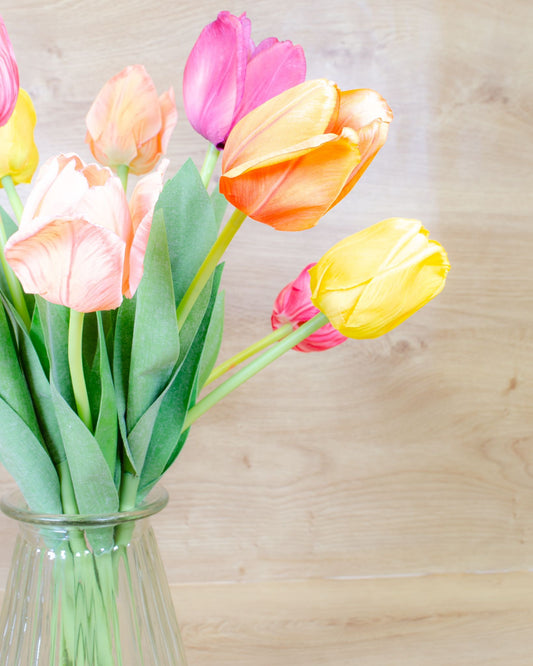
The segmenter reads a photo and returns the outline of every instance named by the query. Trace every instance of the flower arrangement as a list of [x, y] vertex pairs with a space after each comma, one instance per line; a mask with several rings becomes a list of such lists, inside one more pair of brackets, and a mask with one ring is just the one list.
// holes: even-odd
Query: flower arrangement
[[[305, 81], [306, 63], [302, 47], [272, 37], [254, 45], [249, 18], [223, 12], [200, 33], [186, 64], [183, 83], [184, 106], [190, 123], [209, 143], [200, 171], [190, 159], [168, 180], [166, 152], [178, 119], [173, 88], [159, 94], [143, 65], [128, 66], [104, 85], [86, 115], [86, 141], [96, 162], [88, 165], [74, 152], [50, 156], [40, 167], [26, 202], [21, 202], [15, 186], [32, 181], [40, 160], [32, 134], [37, 120], [31, 97], [20, 87], [16, 59], [5, 27], [0, 18], [0, 183], [9, 197], [13, 216], [0, 208], [0, 460], [16, 482], [30, 510], [38, 513], [101, 516], [131, 511], [139, 505], [177, 458], [196, 419], [229, 393], [287, 351], [318, 352], [352, 339], [372, 338], [390, 331], [442, 291], [449, 268], [446, 252], [416, 219], [386, 218], [338, 243], [281, 289], [271, 315], [272, 331], [237, 355], [217, 365], [224, 323], [224, 295], [220, 288], [224, 252], [247, 217], [281, 231], [308, 230], [350, 192], [385, 142], [393, 114], [381, 94], [365, 89], [342, 91], [328, 79]], [[117, 602], [120, 566], [128, 566], [128, 529], [112, 532], [75, 532], [71, 546], [56, 561], [53, 577], [58, 584], [49, 612], [56, 617], [52, 642], [61, 664], [123, 664]], [[208, 193], [218, 155], [223, 154], [219, 184]], [[127, 187], [130, 174], [139, 177], [128, 200]], [[86, 548], [95, 550], [87, 565]]]
[[[387, 333], [442, 291], [449, 266], [445, 251], [417, 221], [399, 218], [386, 219], [338, 243], [281, 291], [272, 314], [272, 333], [234, 358], [216, 367], [223, 326], [223, 293], [219, 290], [223, 252], [247, 217], [286, 232], [309, 229], [350, 192], [386, 140], [393, 113], [379, 93], [369, 90], [342, 91], [328, 79], [305, 81], [306, 62], [301, 47], [272, 38], [253, 44], [249, 19], [223, 12], [200, 33], [186, 64], [183, 83], [184, 104], [190, 123], [210, 144], [200, 172], [190, 160], [165, 183], [166, 151], [178, 117], [172, 88], [159, 96], [149, 75], [141, 65], [128, 66], [105, 84], [88, 111], [86, 140], [97, 163], [87, 165], [74, 152], [52, 156], [41, 166], [25, 205], [19, 199], [15, 185], [31, 181], [40, 159], [33, 138], [36, 116], [30, 96], [19, 87], [17, 63], [3, 22], [0, 26], [2, 94], [0, 108], [0, 181], [9, 197], [15, 219], [1, 210], [0, 334], [3, 350], [0, 362], [0, 456], [32, 509], [47, 513], [95, 514], [130, 509], [153, 487], [178, 456], [193, 422], [217, 401], [290, 348], [306, 352], [325, 350], [351, 338], [371, 338]], [[207, 190], [219, 153], [223, 153], [219, 187], [210, 195]], [[203, 395], [206, 386], [238, 365], [236, 373]], [[128, 201], [126, 191], [129, 173], [140, 177]], [[234, 206], [221, 231], [227, 202]]]

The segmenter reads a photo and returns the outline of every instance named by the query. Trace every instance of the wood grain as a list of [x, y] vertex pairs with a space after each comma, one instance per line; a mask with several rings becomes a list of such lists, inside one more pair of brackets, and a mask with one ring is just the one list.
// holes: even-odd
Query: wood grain
[[[255, 0], [249, 5], [228, 1], [223, 8], [251, 16], [255, 41], [273, 35], [304, 45], [310, 77], [329, 77], [343, 88], [372, 87], [388, 98], [395, 115], [386, 145], [352, 193], [309, 232], [285, 235], [253, 222], [246, 223], [229, 249], [223, 281], [227, 294], [226, 334], [221, 357], [226, 358], [268, 331], [271, 306], [280, 288], [339, 239], [375, 221], [395, 215], [419, 218], [446, 247], [453, 265], [446, 288], [439, 298], [383, 339], [353, 342], [315, 356], [290, 353], [202, 417], [166, 481], [172, 503], [154, 522], [194, 666], [236, 664], [399, 666], [530, 664], [533, 603], [529, 570], [533, 569], [533, 261], [533, 158], [530, 148], [533, 138], [533, 6], [528, 0], [465, 2], [331, 0], [327, 4], [310, 1]], [[214, 2], [107, 2], [7, 0], [1, 8], [19, 59], [22, 83], [33, 96], [39, 120], [37, 135], [42, 160], [59, 151], [76, 151], [89, 160], [84, 141], [84, 116], [101, 84], [127, 64], [143, 61], [160, 90], [174, 85], [181, 117], [169, 148], [172, 175], [189, 155], [200, 165], [205, 147], [187, 124], [180, 93], [184, 61], [199, 31], [222, 7]], [[15, 527], [0, 517], [0, 580], [5, 581]], [[9, 477], [2, 471], [0, 488], [9, 487]]]

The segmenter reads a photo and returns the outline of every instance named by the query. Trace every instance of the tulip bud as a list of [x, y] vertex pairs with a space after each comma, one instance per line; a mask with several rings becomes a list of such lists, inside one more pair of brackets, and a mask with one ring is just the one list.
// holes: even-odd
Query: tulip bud
[[312, 296], [311, 300], [316, 307], [327, 316], [332, 325], [345, 336], [355, 338], [373, 338], [386, 333], [401, 323], [437, 295], [443, 289], [450, 266], [445, 250], [440, 244], [428, 238], [428, 232], [419, 221], [400, 218], [390, 218], [367, 228], [343, 240], [330, 249], [310, 271]]
[[30, 182], [39, 162], [39, 155], [34, 140], [34, 130], [36, 123], [36, 115], [32, 101], [26, 90], [20, 89], [16, 104], [13, 112], [6, 124], [0, 127], [0, 179], [6, 176], [10, 176], [15, 184]]
[[19, 91], [19, 73], [12, 46], [3, 20], [0, 17], [0, 127], [4, 125], [8, 121], [14, 110]]
[[87, 131], [86, 140], [94, 157], [100, 164], [114, 168], [120, 165], [126, 165], [132, 173], [138, 175], [147, 173], [152, 170], [162, 156], [166, 153], [170, 137], [177, 121], [177, 112], [172, 88], [158, 97], [157, 92], [152, 80], [142, 65], [128, 66], [107, 82], [97, 96], [86, 117]]
[[[303, 324], [313, 318], [320, 311], [311, 302], [310, 276], [309, 271], [315, 264], [311, 263], [300, 273], [296, 279], [284, 287], [276, 299], [271, 319], [273, 331], [289, 322], [295, 331]], [[340, 333], [329, 323], [319, 329], [293, 348], [298, 351], [306, 352], [321, 351], [334, 347], [348, 339]]]
[[330, 81], [320, 79], [303, 83], [284, 92], [253, 110], [236, 125], [228, 137], [223, 157], [220, 190], [230, 203], [254, 219], [281, 230], [295, 231], [313, 227], [326, 212], [340, 201], [353, 187], [385, 141], [392, 113], [385, 100], [376, 92], [369, 90], [357, 90], [342, 92]]
[[305, 79], [306, 64], [303, 49], [289, 41], [280, 42], [275, 38], [266, 39], [256, 47], [251, 39], [251, 21], [243, 14], [239, 18], [227, 11], [219, 12], [217, 19], [203, 29], [190, 54], [184, 70], [183, 93], [186, 114], [194, 129], [221, 150], [232, 127], [251, 110], [285, 90], [300, 83]]

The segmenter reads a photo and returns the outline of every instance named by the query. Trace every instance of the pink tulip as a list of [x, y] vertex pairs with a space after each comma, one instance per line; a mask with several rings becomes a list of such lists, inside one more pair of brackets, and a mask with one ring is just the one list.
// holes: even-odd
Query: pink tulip
[[5, 125], [9, 119], [14, 109], [17, 100], [19, 89], [19, 73], [12, 46], [3, 20], [0, 17], [0, 126]]
[[137, 65], [127, 67], [107, 82], [97, 96], [86, 117], [87, 130], [86, 140], [94, 157], [100, 164], [114, 168], [120, 165], [127, 165], [132, 173], [139, 175], [150, 172], [167, 150], [170, 137], [177, 121], [177, 112], [172, 88], [158, 97], [155, 85], [143, 66]]
[[265, 39], [256, 47], [251, 39], [251, 21], [243, 14], [238, 18], [227, 11], [219, 12], [217, 19], [203, 29], [190, 54], [185, 67], [183, 82], [183, 94], [186, 113], [194, 129], [221, 150], [232, 127], [246, 114], [269, 99], [305, 80], [306, 64], [303, 49], [289, 41], [280, 42], [275, 38]]
[[[290, 323], [294, 330], [314, 317], [320, 311], [311, 303], [311, 294], [309, 269], [315, 266], [315, 263], [311, 263], [299, 274], [297, 278], [282, 289], [275, 302], [271, 319], [273, 331], [285, 324]], [[338, 345], [348, 339], [336, 330], [329, 322], [293, 348], [298, 351], [307, 352], [322, 351]]]
[[142, 276], [143, 264], [154, 207], [163, 185], [163, 172], [167, 165], [167, 160], [160, 170], [139, 181], [128, 204], [120, 179], [112, 174], [110, 169], [93, 164], [86, 165], [76, 154], [56, 156], [47, 161], [40, 170], [35, 186], [28, 198], [18, 231], [11, 236], [5, 247], [5, 255], [26, 292], [39, 294], [49, 301], [64, 305], [80, 312], [114, 309], [120, 305], [123, 295], [130, 298], [135, 292]]

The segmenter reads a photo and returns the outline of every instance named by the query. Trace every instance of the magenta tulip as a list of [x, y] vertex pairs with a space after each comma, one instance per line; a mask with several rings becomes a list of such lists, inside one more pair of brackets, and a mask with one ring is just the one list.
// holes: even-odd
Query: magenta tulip
[[[319, 313], [319, 309], [314, 306], [311, 301], [311, 294], [309, 269], [315, 266], [315, 263], [311, 263], [301, 272], [296, 279], [283, 288], [276, 299], [271, 319], [273, 331], [285, 324], [290, 323], [295, 330]], [[293, 348], [298, 351], [307, 352], [322, 351], [338, 345], [348, 339], [336, 330], [329, 322]]]
[[303, 49], [289, 41], [280, 42], [275, 38], [267, 38], [256, 47], [251, 38], [251, 22], [243, 13], [239, 18], [224, 10], [218, 14], [217, 19], [203, 29], [190, 54], [185, 67], [183, 83], [183, 94], [186, 113], [194, 129], [221, 150], [232, 127], [246, 114], [269, 99], [305, 80], [306, 64]]
[[17, 99], [19, 90], [19, 75], [13, 49], [4, 23], [0, 16], [0, 126], [5, 125], [11, 116], [13, 112]]

